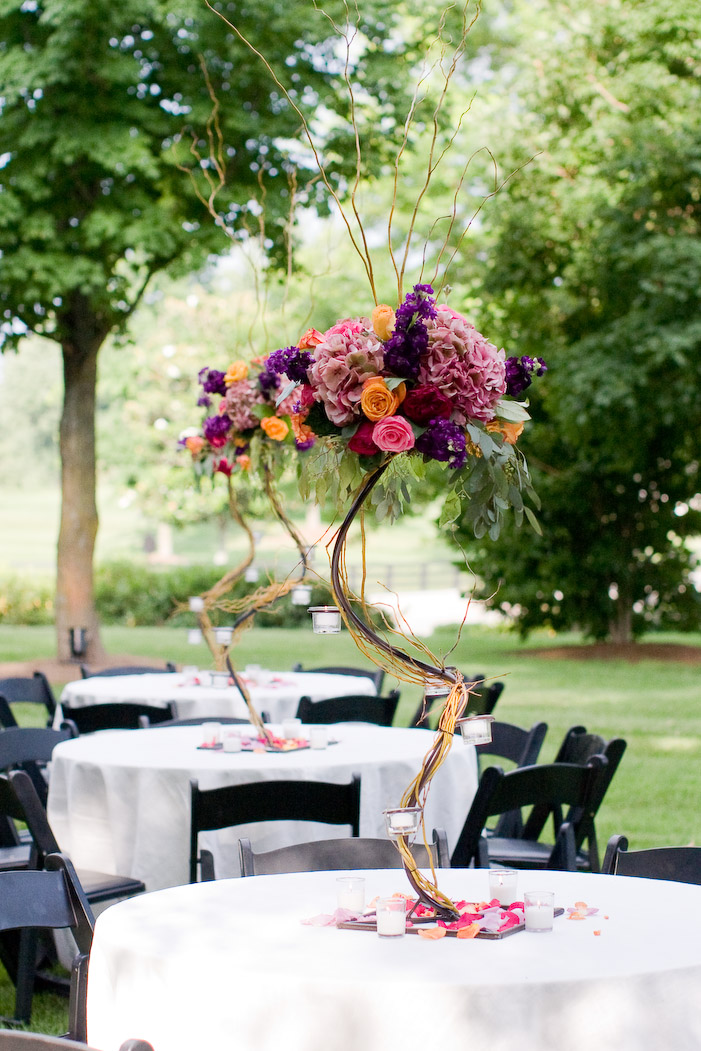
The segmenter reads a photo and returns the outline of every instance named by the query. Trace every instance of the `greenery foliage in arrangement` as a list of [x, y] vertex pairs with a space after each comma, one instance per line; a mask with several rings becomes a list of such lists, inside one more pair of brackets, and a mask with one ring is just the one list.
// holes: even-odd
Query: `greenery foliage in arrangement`
[[576, 625], [591, 637], [625, 641], [652, 627], [695, 628], [701, 616], [701, 599], [690, 576], [697, 562], [688, 540], [701, 533], [701, 190], [700, 159], [701, 70], [697, 19], [685, 0], [624, 0], [572, 10], [553, 0], [528, 1], [512, 10], [513, 50], [495, 48], [494, 69], [501, 65], [495, 97], [501, 98], [506, 80], [512, 80], [517, 107], [501, 124], [501, 156], [516, 165], [532, 150], [538, 154], [502, 192], [479, 249], [487, 256], [484, 291], [507, 339], [528, 355], [548, 347], [549, 383], [534, 396], [534, 424], [523, 441], [542, 502], [542, 535], [518, 540], [509, 526], [504, 546], [471, 543], [469, 523], [462, 521], [456, 536], [469, 550], [471, 566], [517, 618], [522, 633], [544, 623], [559, 631]]

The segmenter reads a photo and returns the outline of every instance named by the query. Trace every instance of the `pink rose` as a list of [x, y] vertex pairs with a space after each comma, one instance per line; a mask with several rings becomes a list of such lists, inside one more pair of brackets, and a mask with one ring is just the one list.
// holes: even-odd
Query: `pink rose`
[[373, 426], [372, 439], [379, 449], [386, 452], [399, 453], [413, 448], [415, 441], [414, 432], [408, 420], [400, 416], [390, 416], [380, 420]]

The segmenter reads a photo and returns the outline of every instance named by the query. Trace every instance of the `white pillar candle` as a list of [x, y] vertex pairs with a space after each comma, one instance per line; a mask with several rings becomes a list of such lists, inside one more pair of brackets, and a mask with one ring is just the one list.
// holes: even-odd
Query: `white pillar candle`
[[386, 898], [378, 900], [376, 907], [377, 932], [380, 937], [392, 937], [403, 936], [406, 931], [406, 907], [403, 899]]
[[525, 926], [526, 931], [540, 933], [552, 931], [554, 914], [554, 893], [549, 891], [541, 891], [539, 892], [525, 892], [524, 897], [524, 904]]
[[501, 906], [508, 906], [517, 900], [517, 893], [518, 875], [515, 870], [505, 869], [489, 870], [489, 886], [491, 899], [496, 898]]
[[336, 879], [337, 893], [337, 904], [339, 908], [343, 908], [356, 913], [362, 913], [365, 902], [365, 879], [361, 877], [340, 877]]

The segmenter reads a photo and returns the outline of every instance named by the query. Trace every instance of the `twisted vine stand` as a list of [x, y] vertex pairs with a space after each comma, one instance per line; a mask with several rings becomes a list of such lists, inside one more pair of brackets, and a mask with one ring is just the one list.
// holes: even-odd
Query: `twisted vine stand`
[[[445, 759], [453, 743], [455, 727], [467, 706], [470, 691], [458, 670], [429, 663], [407, 653], [391, 644], [362, 619], [351, 605], [345, 570], [345, 548], [348, 531], [365, 502], [391, 462], [391, 457], [369, 476], [358, 492], [336, 536], [331, 561], [331, 582], [335, 599], [348, 629], [361, 650], [387, 671], [403, 681], [421, 684], [425, 687], [444, 683], [449, 691], [442, 709], [435, 738], [423, 761], [421, 769], [402, 797], [400, 809], [417, 808], [421, 811], [421, 826], [426, 843], [423, 810], [431, 780]], [[414, 836], [395, 831], [392, 837], [402, 859], [403, 868], [419, 900], [435, 911], [440, 918], [454, 920], [459, 914], [453, 902], [439, 890], [433, 865], [430, 880], [419, 871], [410, 848]], [[437, 659], [424, 648], [427, 658]]]

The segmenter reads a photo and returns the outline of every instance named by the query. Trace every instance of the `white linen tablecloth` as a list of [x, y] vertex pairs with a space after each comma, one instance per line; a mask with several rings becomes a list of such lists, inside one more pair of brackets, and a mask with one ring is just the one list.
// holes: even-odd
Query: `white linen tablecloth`
[[[150, 891], [188, 882], [190, 811], [190, 778], [197, 778], [202, 789], [266, 779], [321, 780], [344, 783], [356, 772], [361, 776], [360, 835], [369, 837], [385, 835], [383, 809], [398, 805], [405, 790], [416, 775], [435, 735], [429, 730], [378, 727], [361, 724], [333, 724], [328, 731], [339, 742], [323, 750], [305, 750], [292, 753], [213, 752], [197, 749], [203, 737], [199, 726], [125, 731], [104, 731], [61, 743], [53, 753], [47, 813], [59, 844], [77, 866], [142, 879]], [[444, 827], [452, 848], [463, 825], [477, 786], [475, 749], [458, 739], [432, 781], [426, 808], [426, 828]], [[239, 875], [237, 840], [248, 836], [256, 850], [269, 850], [295, 842], [344, 835], [344, 827], [306, 823], [270, 822], [200, 835], [200, 843], [213, 851], [217, 876]]]
[[[519, 872], [519, 890], [551, 888], [565, 909], [580, 900], [598, 908], [598, 915], [579, 921], [556, 918], [552, 934], [518, 933], [499, 941], [443, 939], [434, 943], [413, 935], [381, 940], [376, 934], [306, 926], [300, 921], [335, 908], [335, 872], [245, 878], [188, 886], [132, 899], [107, 910], [97, 921], [88, 979], [88, 1040], [102, 1051], [115, 1051], [128, 1035], [149, 1039], [156, 1051], [243, 1048], [265, 1051], [423, 1051], [428, 1048], [455, 1051], [697, 1051], [701, 1044], [701, 1016], [697, 1002], [701, 979], [701, 886], [577, 873]], [[439, 887], [456, 899], [477, 900], [489, 896], [485, 869], [439, 871]], [[366, 871], [367, 901], [379, 893], [411, 890], [402, 870]]]
[[[60, 699], [73, 706], [101, 703], [122, 702], [140, 703], [164, 707], [169, 702], [175, 702], [178, 718], [190, 718], [203, 714], [207, 717], [247, 717], [247, 708], [238, 690], [233, 686], [222, 688], [194, 683], [191, 678], [180, 673], [144, 674], [124, 676], [95, 676], [67, 683]], [[313, 701], [353, 694], [376, 695], [375, 685], [368, 676], [351, 676], [326, 673], [261, 671], [254, 679], [241, 674], [242, 680], [258, 713], [265, 711], [274, 723], [295, 716], [301, 696], [310, 696]], [[62, 713], [58, 710], [53, 724], [60, 725]]]

